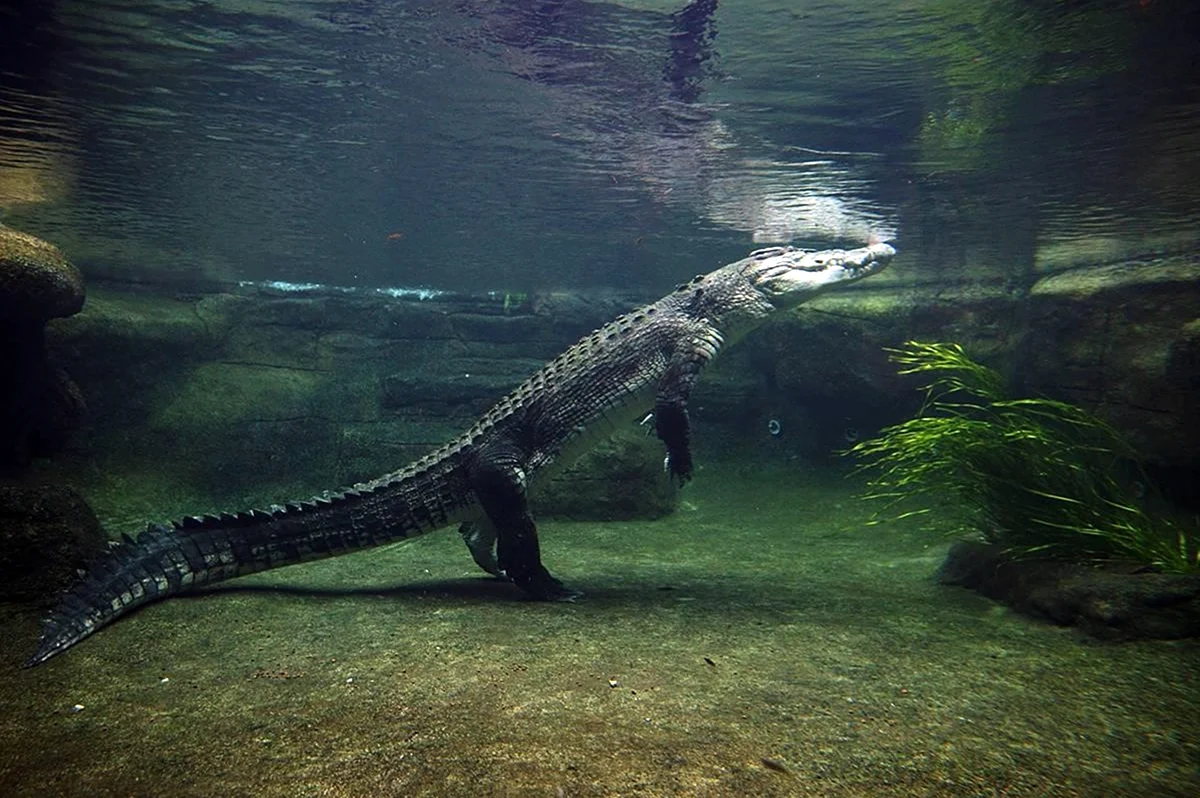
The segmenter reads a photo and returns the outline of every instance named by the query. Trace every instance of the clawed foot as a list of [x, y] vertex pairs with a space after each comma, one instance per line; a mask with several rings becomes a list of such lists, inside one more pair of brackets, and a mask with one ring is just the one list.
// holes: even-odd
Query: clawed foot
[[580, 599], [585, 595], [582, 591], [567, 587], [560, 583], [557, 591], [552, 594], [546, 596], [542, 600], [561, 602], [574, 603]]
[[690, 454], [686, 452], [668, 453], [664, 459], [663, 467], [665, 471], [680, 487], [692, 479], [693, 466]]
[[556, 579], [551, 578], [549, 583], [538, 585], [536, 589], [524, 588], [525, 592], [532, 598], [540, 601], [575, 602], [583, 596], [582, 592], [567, 587]]
[[570, 589], [543, 569], [541, 573], [523, 583], [515, 582], [530, 598], [541, 601], [573, 602], [584, 596], [581, 591]]

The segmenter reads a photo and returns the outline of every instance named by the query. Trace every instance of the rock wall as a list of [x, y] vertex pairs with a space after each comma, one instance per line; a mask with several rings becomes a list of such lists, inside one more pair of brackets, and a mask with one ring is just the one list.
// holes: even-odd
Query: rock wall
[[[97, 286], [84, 313], [52, 324], [49, 346], [89, 399], [86, 433], [74, 444], [74, 457], [85, 480], [101, 473], [118, 501], [136, 513], [138, 484], [162, 483], [148, 506], [192, 512], [299, 496], [373, 477], [402, 466], [463, 430], [487, 406], [583, 334], [635, 303], [632, 298], [539, 297], [514, 305], [499, 298], [410, 300], [342, 295], [308, 297], [224, 294], [169, 297]], [[1199, 466], [1200, 436], [1195, 413], [1200, 395], [1200, 266], [1194, 258], [1176, 257], [1043, 276], [1027, 291], [970, 281], [922, 285], [911, 279], [921, 265], [902, 257], [893, 272], [819, 299], [730, 349], [699, 385], [693, 403], [701, 465], [716, 457], [739, 458], [760, 465], [801, 461], [833, 462], [854, 441], [914, 413], [921, 397], [897, 376], [883, 349], [910, 339], [954, 341], [1012, 378], [1015, 392], [1066, 399], [1096, 410], [1126, 432], [1153, 462], [1192, 473]], [[655, 439], [635, 434], [600, 451], [557, 485], [543, 488], [541, 513], [612, 518], [660, 515], [673, 509], [676, 495], [661, 475], [661, 451]]]
[[[1043, 396], [1075, 403], [1095, 412], [1126, 434], [1151, 464], [1188, 473], [1200, 466], [1200, 256], [1178, 255], [1065, 270], [1037, 278], [1028, 290], [970, 282], [922, 285], [902, 280], [867, 282], [848, 291], [824, 297], [782, 322], [762, 329], [744, 345], [748, 366], [763, 375], [765, 391], [750, 398], [750, 407], [768, 404], [803, 407], [827, 443], [843, 432], [854, 438], [906, 417], [916, 410], [921, 398], [910, 390], [914, 382], [898, 378], [883, 349], [909, 339], [960, 342], [972, 356], [1009, 376], [1013, 395]], [[899, 258], [895, 270], [918, 272], [919, 264]]]
[[[109, 520], [123, 502], [134, 519], [139, 505], [193, 512], [295, 498], [373, 478], [407, 464], [467, 428], [483, 410], [560, 351], [627, 305], [613, 298], [574, 304], [571, 314], [506, 310], [501, 299], [423, 301], [339, 295], [307, 297], [226, 294], [164, 297], [152, 293], [97, 287], [90, 293], [87, 311], [54, 327], [50, 347], [90, 398], [87, 428], [74, 445], [72, 477], [90, 484], [89, 496]], [[653, 517], [673, 510], [676, 490], [661, 477], [661, 453], [640, 435], [602, 449], [538, 494], [540, 512], [578, 517]], [[134, 493], [158, 491], [142, 503]], [[628, 479], [632, 471], [650, 480]]]

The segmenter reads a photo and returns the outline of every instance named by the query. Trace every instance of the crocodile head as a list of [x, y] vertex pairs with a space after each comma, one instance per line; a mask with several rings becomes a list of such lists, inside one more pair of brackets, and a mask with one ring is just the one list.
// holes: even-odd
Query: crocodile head
[[895, 254], [895, 250], [888, 244], [877, 243], [860, 249], [809, 251], [791, 248], [773, 248], [756, 251], [738, 264], [742, 274], [759, 293], [777, 309], [785, 309], [795, 306], [832, 287], [861, 279], [885, 269]]

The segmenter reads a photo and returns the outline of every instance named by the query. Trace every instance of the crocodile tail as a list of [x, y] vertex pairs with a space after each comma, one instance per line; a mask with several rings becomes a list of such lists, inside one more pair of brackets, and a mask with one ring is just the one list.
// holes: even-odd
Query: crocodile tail
[[127, 536], [97, 559], [79, 582], [67, 591], [46, 621], [37, 651], [25, 664], [25, 668], [38, 665], [141, 606], [208, 585], [252, 573], [370, 548], [431, 529], [439, 519], [430, 514], [403, 513], [403, 521], [389, 525], [362, 522], [352, 506], [360, 496], [351, 491], [341, 496], [244, 513], [187, 518], [172, 525], [152, 524], [135, 541]]

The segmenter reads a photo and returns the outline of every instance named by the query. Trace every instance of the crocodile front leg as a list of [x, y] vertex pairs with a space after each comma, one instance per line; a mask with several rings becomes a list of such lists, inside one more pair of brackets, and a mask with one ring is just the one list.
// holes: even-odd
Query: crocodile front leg
[[483, 453], [471, 469], [470, 484], [497, 536], [496, 563], [502, 573], [531, 597], [541, 600], [572, 601], [582, 594], [566, 587], [549, 573], [541, 562], [536, 526], [528, 510], [524, 469], [511, 457], [489, 457]]
[[700, 373], [716, 354], [722, 342], [719, 332], [701, 319], [703, 325], [689, 340], [686, 349], [675, 352], [660, 381], [656, 394], [654, 411], [655, 431], [667, 450], [665, 469], [682, 484], [690, 479], [693, 471], [690, 425], [687, 404], [692, 389]]

